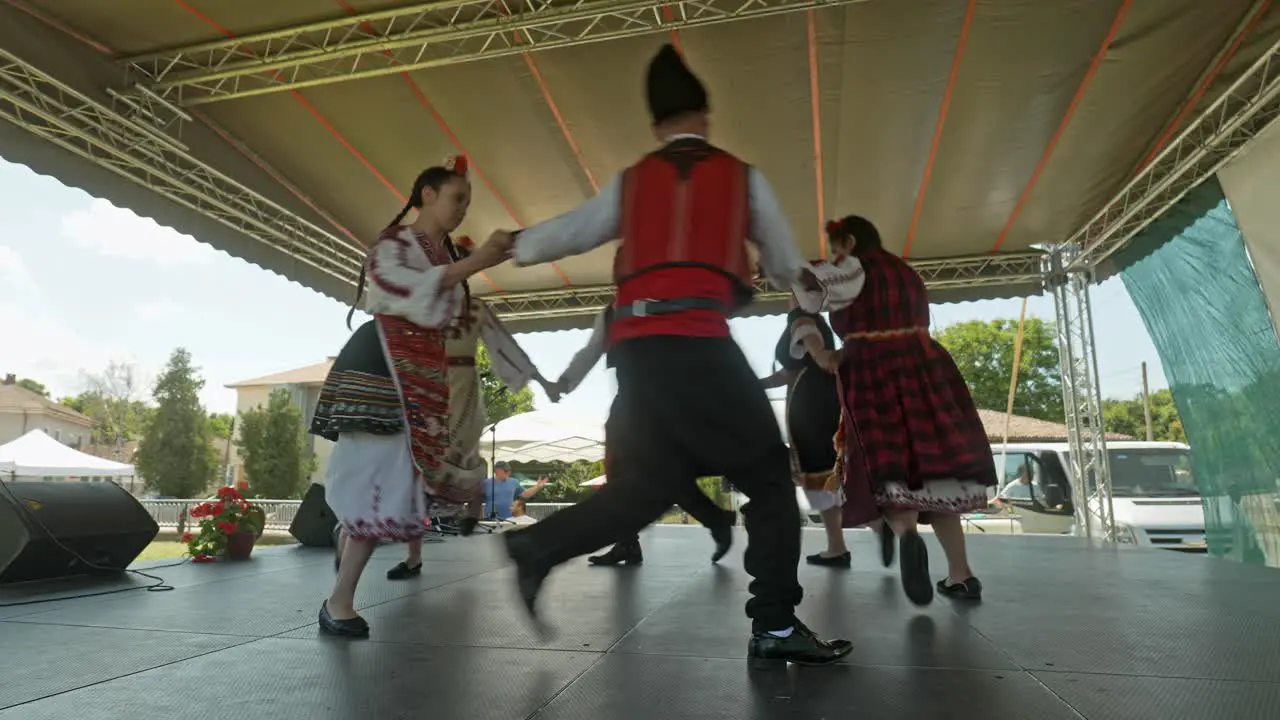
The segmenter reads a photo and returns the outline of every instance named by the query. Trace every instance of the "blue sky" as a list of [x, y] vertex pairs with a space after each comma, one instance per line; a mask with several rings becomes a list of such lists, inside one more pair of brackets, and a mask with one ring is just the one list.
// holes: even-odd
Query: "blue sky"
[[[86, 373], [98, 373], [113, 359], [134, 362], [150, 383], [175, 346], [188, 347], [208, 382], [201, 396], [211, 411], [233, 411], [234, 392], [223, 387], [230, 382], [315, 363], [337, 353], [348, 336], [345, 305], [61, 183], [0, 159], [0, 372], [31, 377], [50, 386], [56, 397], [84, 390]], [[1140, 390], [1140, 365], [1147, 361], [1152, 389], [1167, 386], [1155, 349], [1122, 284], [1115, 278], [1094, 289], [1094, 315], [1103, 395], [1130, 398]], [[588, 337], [588, 330], [520, 335], [518, 339], [544, 374], [554, 379]], [[770, 373], [773, 347], [784, 323], [778, 316], [733, 320], [733, 332], [761, 376]], [[965, 321], [1017, 317], [1021, 300], [1000, 300], [933, 306], [934, 327]], [[599, 417], [605, 415], [613, 393], [612, 379], [598, 366], [575, 394], [561, 402], [565, 409]], [[1052, 320], [1052, 300], [1046, 296], [1029, 301], [1028, 314]], [[550, 404], [536, 389], [538, 407]]]

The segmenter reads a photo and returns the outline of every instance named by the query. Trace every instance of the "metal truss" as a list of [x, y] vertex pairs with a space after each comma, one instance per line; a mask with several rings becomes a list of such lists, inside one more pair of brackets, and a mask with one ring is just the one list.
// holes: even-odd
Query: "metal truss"
[[521, 53], [812, 9], [845, 5], [864, 0], [529, 0], [446, 0], [416, 4], [126, 58], [123, 62], [136, 79], [164, 97], [184, 106], [193, 105]]
[[1180, 133], [1148, 166], [1143, 169], [1081, 229], [1066, 242], [1083, 249], [1073, 257], [1069, 269], [1074, 271], [1094, 267], [1127, 245], [1135, 235], [1179, 201], [1187, 192], [1212, 176], [1280, 116], [1280, 42], [1276, 42], [1214, 102]]
[[1068, 429], [1070, 478], [1077, 532], [1095, 542], [1107, 544], [1125, 540], [1117, 531], [1114, 520], [1110, 466], [1107, 451], [1090, 300], [1090, 287], [1093, 283], [1093, 272], [1068, 270], [1079, 257], [1080, 247], [1063, 245], [1055, 248], [1044, 260], [1044, 276], [1054, 298], [1064, 404]]
[[[930, 289], [1038, 284], [1041, 280], [1044, 254], [1037, 251], [930, 260], [910, 261]], [[512, 321], [593, 316], [612, 301], [615, 291], [613, 285], [594, 285], [542, 291], [496, 293], [485, 295], [485, 299], [504, 321]], [[776, 291], [763, 279], [755, 284], [757, 301], [785, 300], [789, 294]]]
[[331, 275], [353, 284], [364, 259], [364, 250], [342, 240], [193, 157], [182, 144], [149, 125], [126, 117], [64, 84], [4, 49], [0, 49], [0, 117], [135, 183]]

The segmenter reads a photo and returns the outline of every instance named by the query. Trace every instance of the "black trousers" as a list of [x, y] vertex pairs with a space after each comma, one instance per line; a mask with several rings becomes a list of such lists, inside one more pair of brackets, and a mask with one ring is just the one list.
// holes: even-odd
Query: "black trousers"
[[611, 351], [619, 389], [606, 428], [613, 463], [623, 471], [590, 497], [523, 530], [545, 560], [554, 566], [639, 532], [678, 502], [691, 501], [699, 476], [722, 476], [751, 500], [743, 508], [749, 540], [744, 557], [745, 570], [753, 577], [746, 609], [756, 631], [779, 630], [795, 624], [794, 609], [803, 597], [796, 573], [800, 555], [800, 524], [788, 453], [764, 389], [733, 338], [701, 338], [655, 336], [624, 340]]

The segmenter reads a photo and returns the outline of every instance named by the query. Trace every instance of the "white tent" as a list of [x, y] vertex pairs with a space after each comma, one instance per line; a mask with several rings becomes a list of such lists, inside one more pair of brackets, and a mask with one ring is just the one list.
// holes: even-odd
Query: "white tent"
[[498, 461], [529, 462], [600, 460], [604, 455], [604, 419], [574, 413], [561, 407], [554, 407], [525, 413], [505, 419], [486, 428], [481, 443], [481, 453]]
[[15, 440], [0, 447], [0, 469], [8, 468], [20, 476], [34, 477], [51, 476], [131, 476], [135, 474], [134, 465], [115, 462], [83, 453], [66, 446], [37, 429]]
[[605, 485], [607, 482], [607, 475], [602, 475], [595, 478], [580, 483], [580, 487], [599, 487]]

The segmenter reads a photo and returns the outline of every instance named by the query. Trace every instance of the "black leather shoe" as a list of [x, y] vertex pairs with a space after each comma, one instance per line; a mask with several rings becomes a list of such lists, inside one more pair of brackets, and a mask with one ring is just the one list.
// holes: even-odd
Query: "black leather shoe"
[[360, 638], [368, 637], [370, 628], [368, 624], [360, 615], [350, 619], [336, 619], [331, 616], [327, 608], [327, 600], [322, 605], [318, 617], [318, 621], [321, 632], [332, 635], [345, 637]]
[[589, 564], [597, 566], [612, 566], [620, 564], [635, 565], [643, 565], [643, 554], [639, 542], [622, 542], [614, 545], [606, 553], [588, 558]]
[[851, 568], [851, 553], [847, 551], [841, 555], [831, 556], [826, 556], [821, 553], [812, 554], [806, 557], [806, 563], [813, 565], [846, 569]]
[[916, 605], [927, 605], [932, 602], [934, 595], [934, 588], [929, 576], [927, 547], [917, 531], [911, 530], [899, 538], [899, 561], [902, 586], [909, 600]]
[[544, 638], [549, 637], [552, 631], [539, 618], [536, 609], [536, 602], [541, 586], [550, 572], [550, 567], [538, 559], [536, 548], [531, 547], [524, 531], [517, 531], [502, 532], [502, 537], [509, 557], [516, 565], [517, 590], [539, 634]]
[[402, 561], [388, 571], [386, 575], [388, 580], [400, 580], [407, 579], [419, 576], [422, 570], [422, 566], [421, 562], [412, 568], [407, 565], [407, 563]]
[[731, 548], [733, 539], [733, 533], [732, 533], [734, 514], [730, 511], [725, 511], [725, 518], [723, 524], [710, 529], [711, 534], [716, 546], [711, 559], [711, 563], [715, 564], [725, 556]]
[[975, 600], [981, 600], [983, 587], [981, 581], [976, 577], [971, 577], [962, 582], [953, 584], [947, 584], [946, 578], [939, 581], [936, 586], [938, 593], [950, 599]]
[[895, 546], [894, 542], [895, 538], [893, 531], [887, 521], [881, 523], [880, 529], [878, 533], [880, 544], [881, 558], [883, 566], [887, 568], [891, 567], [895, 559]]
[[826, 665], [838, 662], [852, 651], [852, 643], [846, 640], [825, 641], [819, 638], [810, 630], [798, 621], [791, 634], [786, 637], [778, 637], [767, 632], [755, 632], [749, 641], [747, 655], [753, 667], [766, 667], [779, 664], [790, 663], [801, 665]]

